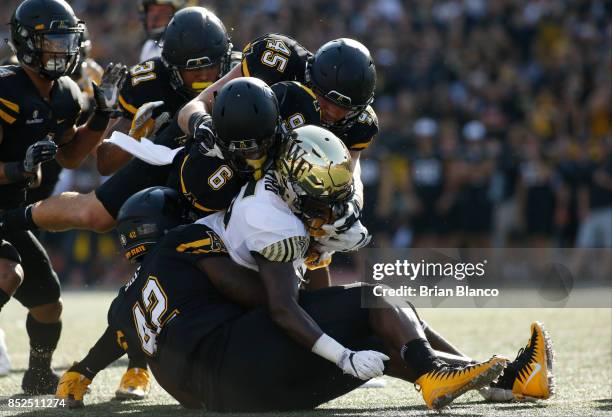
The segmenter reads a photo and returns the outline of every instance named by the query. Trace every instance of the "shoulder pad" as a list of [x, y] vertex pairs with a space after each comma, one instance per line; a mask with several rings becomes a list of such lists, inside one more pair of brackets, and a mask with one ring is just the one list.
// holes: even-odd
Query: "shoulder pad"
[[307, 86], [295, 81], [287, 81], [274, 84], [272, 88], [276, 95], [279, 103], [280, 114], [283, 121], [283, 127], [288, 131], [308, 124], [319, 125], [321, 120], [320, 107], [315, 95]]

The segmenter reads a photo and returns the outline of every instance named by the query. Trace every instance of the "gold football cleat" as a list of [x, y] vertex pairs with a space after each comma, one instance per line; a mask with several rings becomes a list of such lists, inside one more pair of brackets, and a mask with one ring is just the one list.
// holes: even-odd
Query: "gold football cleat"
[[552, 369], [553, 365], [553, 355], [552, 344], [549, 336], [542, 324], [538, 322], [531, 323], [531, 336], [525, 348], [521, 349], [515, 361], [516, 371], [516, 376], [512, 388], [512, 392], [517, 400], [529, 400], [546, 399], [553, 395], [555, 390], [555, 383]]
[[418, 378], [416, 382], [419, 386], [425, 402], [430, 409], [441, 409], [466, 392], [473, 389], [478, 389], [488, 385], [502, 373], [507, 363], [507, 359], [501, 357], [493, 356], [491, 359], [485, 362], [464, 366], [453, 366], [447, 365], [437, 368]]
[[84, 406], [83, 399], [92, 381], [80, 373], [73, 371], [66, 371], [61, 377], [57, 387], [56, 394], [55, 394], [58, 399], [62, 399], [66, 401], [65, 405], [69, 408], [80, 408]]
[[120, 385], [115, 394], [117, 399], [124, 399], [141, 400], [145, 398], [150, 389], [150, 376], [147, 369], [137, 368], [129, 368], [122, 377]]

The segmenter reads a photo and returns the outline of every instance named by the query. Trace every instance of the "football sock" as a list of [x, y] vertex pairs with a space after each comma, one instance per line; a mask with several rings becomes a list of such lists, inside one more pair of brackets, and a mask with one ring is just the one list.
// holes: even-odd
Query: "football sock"
[[401, 358], [414, 370], [417, 378], [429, 372], [439, 365], [441, 362], [437, 357], [435, 353], [426, 339], [418, 338], [403, 345], [400, 351]]
[[137, 354], [133, 354], [129, 351], [128, 350], [128, 355], [129, 361], [128, 368], [136, 368], [147, 369], [147, 366], [146, 357], [140, 354], [136, 355]]
[[56, 348], [60, 335], [62, 327], [62, 323], [44, 323], [38, 322], [31, 314], [27, 314], [26, 328], [30, 341], [30, 348], [29, 369], [46, 369], [51, 367], [51, 361], [53, 353]]
[[0, 311], [1, 311], [3, 307], [10, 299], [11, 298], [4, 290], [0, 289]]
[[69, 370], [77, 372], [92, 380], [98, 372], [105, 368], [125, 354], [124, 350], [118, 343], [116, 339], [116, 334], [108, 326], [104, 333], [90, 350], [85, 358], [81, 361], [73, 365]]

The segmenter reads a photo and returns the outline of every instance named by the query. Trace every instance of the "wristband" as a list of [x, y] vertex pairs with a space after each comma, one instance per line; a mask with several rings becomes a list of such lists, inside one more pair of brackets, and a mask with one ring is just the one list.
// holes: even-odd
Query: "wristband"
[[89, 120], [87, 124], [87, 128], [95, 132], [100, 132], [105, 130], [107, 126], [110, 119], [111, 112], [106, 111], [102, 111], [96, 110], [92, 115]]
[[23, 166], [23, 162], [8, 162], [4, 164], [4, 174], [8, 181], [8, 182], [13, 183], [22, 181], [29, 178], [27, 174], [26, 176], [25, 170]]
[[208, 115], [208, 113], [201, 111], [196, 111], [189, 117], [188, 124], [189, 134], [192, 138], [193, 137], [195, 132], [196, 126], [196, 124], [198, 124], [199, 119]]
[[329, 336], [327, 334], [323, 333], [315, 343], [310, 351], [334, 363], [335, 364], [339, 364], [344, 354], [347, 349], [345, 347]]

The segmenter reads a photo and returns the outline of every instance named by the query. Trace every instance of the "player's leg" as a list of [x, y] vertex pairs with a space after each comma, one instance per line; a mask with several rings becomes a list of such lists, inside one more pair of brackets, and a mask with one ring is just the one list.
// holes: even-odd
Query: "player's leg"
[[118, 388], [115, 393], [117, 399], [141, 400], [145, 398], [150, 390], [150, 376], [147, 367], [147, 358], [140, 348], [137, 346], [128, 345], [127, 352], [129, 362], [128, 367], [121, 380]]
[[28, 207], [8, 210], [0, 215], [2, 219], [2, 230], [31, 230], [39, 228], [54, 231], [60, 231], [72, 229], [83, 229], [104, 232], [114, 228], [117, 214], [123, 203], [132, 195], [141, 190], [152, 186], [165, 184], [171, 166], [153, 166], [136, 159], [130, 162], [93, 192], [86, 194], [82, 194], [74, 192], [65, 192], [38, 202]]
[[58, 278], [52, 267], [47, 253], [31, 232], [20, 231], [6, 235], [21, 255], [24, 277], [23, 282], [14, 295], [29, 311], [26, 321], [26, 328], [30, 341], [30, 351], [29, 364], [22, 381], [22, 389], [28, 394], [51, 394], [55, 392], [59, 378], [51, 369], [52, 356], [57, 346], [62, 326], [60, 318], [62, 310], [62, 303], [60, 297], [60, 286]]
[[108, 326], [102, 335], [90, 350], [83, 360], [74, 363], [62, 376], [59, 382], [56, 393], [56, 397], [66, 400], [68, 408], [78, 408], [83, 407], [83, 398], [89, 385], [97, 374], [99, 372], [124, 355], [126, 346], [121, 333], [115, 331]]
[[[16, 249], [7, 241], [0, 239], [0, 311], [13, 295], [23, 280], [23, 270], [20, 264], [20, 256]], [[0, 376], [7, 375], [10, 371], [11, 365], [6, 344], [4, 331], [0, 328]]]

